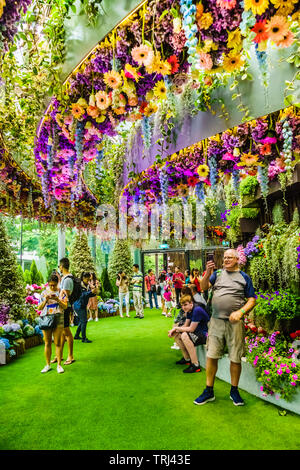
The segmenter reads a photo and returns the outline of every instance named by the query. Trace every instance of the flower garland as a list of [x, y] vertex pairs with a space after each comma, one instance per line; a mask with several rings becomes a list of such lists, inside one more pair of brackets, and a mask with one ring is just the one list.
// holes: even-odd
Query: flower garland
[[200, 68], [200, 58], [198, 53], [196, 47], [198, 43], [197, 34], [198, 30], [196, 22], [196, 6], [192, 2], [192, 0], [180, 0], [180, 10], [183, 16], [182, 20], [182, 24], [184, 32], [186, 37], [186, 41], [185, 45], [188, 49], [187, 48], [188, 56], [188, 62], [191, 66], [191, 70], [196, 70]]
[[[205, 197], [206, 188], [210, 187], [215, 190], [220, 185], [226, 185], [231, 179], [235, 194], [235, 200], [239, 198], [241, 184], [248, 175], [258, 181], [265, 200], [269, 190], [269, 181], [273, 181], [287, 171], [285, 164], [279, 157], [279, 153], [287, 151], [287, 155], [291, 156], [293, 166], [296, 162], [295, 155], [300, 152], [300, 143], [297, 137], [300, 129], [300, 122], [299, 111], [295, 108], [288, 108], [259, 119], [242, 124], [221, 134], [202, 141], [195, 145], [182, 150], [162, 161], [161, 165], [165, 165], [165, 170], [170, 177], [169, 188], [169, 197], [182, 197], [183, 193], [179, 188], [185, 186], [187, 194], [189, 188], [195, 188], [194, 193], [202, 202]], [[139, 188], [146, 191], [145, 201], [149, 210], [151, 210], [151, 204], [160, 197], [160, 184], [158, 180], [158, 173], [151, 167], [129, 182], [122, 192], [128, 199], [130, 205], [131, 197], [137, 184], [139, 184]], [[287, 121], [290, 127], [283, 128], [282, 115]], [[202, 163], [207, 155], [207, 165]], [[288, 152], [292, 141], [292, 153]], [[292, 128], [292, 137], [289, 133]], [[285, 129], [289, 129], [287, 135]]]
[[[211, 72], [237, 74], [246, 67], [243, 37], [249, 40], [250, 44], [258, 45], [257, 53], [263, 63], [264, 58], [263, 35], [255, 24], [266, 20], [265, 27], [268, 41], [273, 42], [277, 48], [288, 47], [296, 40], [290, 27], [296, 7], [294, 3], [287, 13], [277, 4], [269, 7], [266, 2], [257, 11], [252, 3], [222, 0], [204, 0], [196, 5], [192, 0], [163, 0], [159, 3], [153, 0], [141, 7], [138, 15], [131, 17], [119, 26], [94, 48], [82, 64], [72, 74], [63, 89], [64, 100], [53, 99], [46, 117], [57, 122], [60, 128], [59, 149], [75, 150], [74, 133], [74, 120], [83, 121], [85, 129], [83, 146], [89, 160], [97, 157], [96, 147], [103, 136], [112, 137], [118, 133], [122, 122], [142, 121], [142, 130], [145, 148], [149, 149], [151, 145], [152, 123], [149, 118], [158, 112], [162, 103], [168, 103], [167, 120], [172, 118], [184, 121], [181, 116], [175, 116], [174, 95], [191, 96], [193, 102], [197, 101], [197, 109], [207, 110], [210, 106], [210, 93], [224, 82], [216, 74], [212, 77]], [[37, 148], [49, 127], [46, 119], [41, 128], [37, 142]], [[74, 164], [78, 172], [82, 172], [87, 160], [80, 157]], [[65, 196], [72, 190], [71, 178], [64, 186]], [[212, 165], [212, 185], [216, 184], [216, 172]], [[41, 162], [35, 151], [37, 165], [47, 166], [47, 162]], [[62, 160], [57, 162], [56, 169], [65, 164]], [[53, 170], [47, 177], [58, 178]], [[276, 36], [276, 27], [281, 29]], [[71, 167], [73, 157], [69, 155]], [[235, 171], [236, 187], [238, 175]]]

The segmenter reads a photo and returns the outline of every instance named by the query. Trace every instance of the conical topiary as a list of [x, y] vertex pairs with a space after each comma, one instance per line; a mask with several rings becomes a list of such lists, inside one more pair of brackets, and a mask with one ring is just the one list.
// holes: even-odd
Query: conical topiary
[[39, 284], [40, 280], [40, 277], [39, 272], [36, 265], [35, 261], [33, 260], [30, 267], [31, 280], [32, 284]]
[[111, 257], [109, 261], [108, 269], [108, 273], [110, 280], [116, 279], [117, 273], [121, 270], [130, 278], [132, 275], [132, 269], [133, 263], [130, 250], [129, 245], [127, 240], [117, 240], [115, 244], [113, 252]]
[[0, 304], [5, 304], [10, 306], [10, 314], [16, 319], [21, 318], [24, 312], [25, 300], [25, 292], [24, 281], [18, 268], [17, 260], [16, 256], [11, 247], [9, 241], [2, 218], [0, 216]]
[[69, 254], [70, 266], [71, 271], [76, 277], [80, 277], [83, 271], [90, 272], [96, 272], [94, 261], [92, 257], [90, 247], [89, 247], [87, 235], [84, 232], [80, 231], [76, 233], [71, 246]]

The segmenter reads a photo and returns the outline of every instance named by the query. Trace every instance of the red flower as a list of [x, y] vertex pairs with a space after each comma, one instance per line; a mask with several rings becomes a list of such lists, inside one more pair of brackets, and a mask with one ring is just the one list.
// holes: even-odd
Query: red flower
[[139, 112], [142, 114], [144, 114], [144, 111], [147, 106], [148, 106], [148, 102], [142, 102], [140, 107]]
[[252, 31], [257, 34], [256, 35], [254, 39], [254, 42], [259, 43], [268, 39], [269, 35], [269, 34], [266, 29], [266, 20], [261, 20], [263, 21], [258, 21], [251, 30]]
[[195, 176], [192, 176], [188, 178], [187, 183], [188, 181], [188, 186], [192, 186], [193, 187], [199, 182], [199, 178]]
[[179, 64], [178, 59], [176, 55], [171, 55], [167, 60], [168, 62], [171, 66], [171, 74], [178, 72], [179, 68]]
[[270, 155], [271, 153], [271, 145], [269, 144], [263, 144], [260, 148], [260, 154], [263, 155]]
[[292, 339], [296, 339], [297, 336], [299, 336], [295, 333], [291, 333], [290, 336]]

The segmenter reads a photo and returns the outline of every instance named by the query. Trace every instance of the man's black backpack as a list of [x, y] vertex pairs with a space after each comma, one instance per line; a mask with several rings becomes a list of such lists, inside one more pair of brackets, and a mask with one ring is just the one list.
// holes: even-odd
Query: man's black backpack
[[82, 291], [81, 287], [81, 283], [80, 279], [76, 278], [71, 274], [64, 277], [66, 278], [64, 279], [69, 278], [73, 280], [73, 290], [70, 296], [69, 301], [71, 305], [73, 305], [75, 301], [79, 299], [81, 295]]

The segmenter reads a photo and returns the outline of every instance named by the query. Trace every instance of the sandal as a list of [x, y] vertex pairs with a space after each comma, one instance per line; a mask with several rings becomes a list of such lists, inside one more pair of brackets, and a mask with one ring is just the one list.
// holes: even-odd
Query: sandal
[[64, 365], [69, 365], [75, 362], [75, 360], [73, 359], [71, 360], [66, 360], [64, 363]]
[[[50, 361], [52, 364], [55, 363], [57, 363], [57, 358], [55, 357], [54, 359]], [[60, 359], [63, 360], [63, 358]]]

